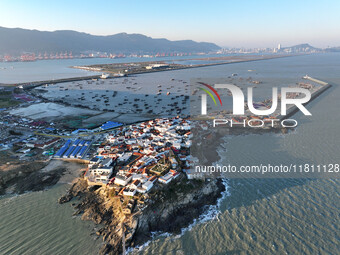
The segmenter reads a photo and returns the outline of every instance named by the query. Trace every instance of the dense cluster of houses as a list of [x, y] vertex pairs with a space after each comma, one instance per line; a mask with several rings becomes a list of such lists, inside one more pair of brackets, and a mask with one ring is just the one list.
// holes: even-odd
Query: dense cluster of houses
[[90, 160], [85, 177], [90, 184], [99, 184], [113, 187], [118, 190], [120, 195], [133, 196], [138, 192], [145, 193], [152, 189], [156, 182], [163, 184], [168, 184], [179, 176], [182, 172], [186, 172], [190, 166], [190, 158], [189, 151], [191, 144], [190, 120], [177, 117], [175, 118], [161, 118], [119, 128], [107, 134], [106, 139], [98, 146], [96, 156]]

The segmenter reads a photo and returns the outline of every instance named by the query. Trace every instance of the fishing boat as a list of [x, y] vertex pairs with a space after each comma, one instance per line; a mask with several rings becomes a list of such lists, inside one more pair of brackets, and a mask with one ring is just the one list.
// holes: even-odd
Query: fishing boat
[[107, 79], [110, 75], [111, 74], [107, 74], [101, 73], [103, 74], [99, 77], [102, 79]]

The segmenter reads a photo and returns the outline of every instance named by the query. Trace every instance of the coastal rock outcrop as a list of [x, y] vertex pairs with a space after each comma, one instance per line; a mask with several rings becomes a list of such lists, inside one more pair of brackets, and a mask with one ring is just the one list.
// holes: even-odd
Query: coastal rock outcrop
[[28, 191], [36, 191], [43, 190], [48, 187], [55, 185], [66, 170], [66, 167], [60, 167], [53, 169], [50, 171], [41, 171], [47, 165], [46, 162], [33, 161], [35, 162], [17, 164], [13, 169], [6, 171], [0, 171], [0, 195], [7, 193], [5, 192], [16, 193], [21, 194]]
[[100, 250], [100, 254], [122, 254], [123, 248], [133, 247], [141, 245], [152, 238], [152, 232], [159, 232], [180, 233], [181, 229], [189, 225], [196, 218], [205, 212], [207, 205], [216, 204], [217, 200], [225, 189], [221, 179], [214, 179], [209, 181], [193, 180], [188, 180], [183, 176], [177, 181], [164, 186], [160, 186], [149, 194], [142, 209], [135, 206], [127, 214], [124, 208], [121, 197], [114, 194], [108, 187], [92, 186], [88, 186], [86, 180], [79, 178], [77, 182], [73, 184], [67, 193], [59, 199], [59, 203], [69, 202], [76, 197], [80, 200], [74, 204], [75, 211], [74, 215], [81, 215], [82, 220], [90, 220], [102, 226], [95, 234], [101, 235], [105, 244]]
[[221, 179], [215, 179], [208, 182], [193, 181], [198, 182], [193, 185], [191, 180], [186, 184], [190, 186], [187, 192], [182, 192], [174, 193], [177, 195], [172, 199], [167, 199], [162, 192], [159, 195], [158, 199], [153, 200], [149, 206], [145, 209], [139, 218], [138, 228], [136, 232], [133, 245], [141, 245], [151, 238], [151, 232], [167, 232], [176, 234], [180, 233], [182, 228], [186, 227], [202, 214], [205, 212], [206, 206], [216, 204], [217, 200], [225, 189]]

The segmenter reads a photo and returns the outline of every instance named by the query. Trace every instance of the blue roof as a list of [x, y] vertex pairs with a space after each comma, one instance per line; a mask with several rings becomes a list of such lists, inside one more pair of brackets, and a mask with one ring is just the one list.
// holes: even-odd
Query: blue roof
[[81, 146], [77, 146], [72, 153], [71, 156], [75, 157], [80, 149], [81, 149]]
[[55, 155], [55, 156], [60, 157], [62, 156], [69, 146], [71, 142], [70, 138], [69, 140], [67, 140], [65, 144], [61, 147]]
[[64, 156], [68, 157], [74, 149], [75, 147], [76, 146], [73, 146], [69, 147], [69, 148], [64, 155]]
[[87, 131], [89, 130], [84, 128], [80, 128], [78, 129], [73, 131], [72, 134], [76, 134], [81, 131]]
[[71, 145], [74, 146], [78, 145], [78, 143], [82, 140], [78, 139]]
[[122, 123], [111, 121], [109, 121], [103, 124], [102, 125], [100, 128], [105, 130], [106, 129], [115, 128], [113, 127], [121, 126], [122, 124]]
[[58, 150], [58, 151], [55, 155], [55, 156], [60, 157], [63, 155], [67, 148], [68, 147], [62, 147], [62, 148]]
[[86, 152], [86, 151], [88, 147], [89, 146], [83, 146], [79, 152], [77, 156], [79, 157], [83, 157], [85, 152]]

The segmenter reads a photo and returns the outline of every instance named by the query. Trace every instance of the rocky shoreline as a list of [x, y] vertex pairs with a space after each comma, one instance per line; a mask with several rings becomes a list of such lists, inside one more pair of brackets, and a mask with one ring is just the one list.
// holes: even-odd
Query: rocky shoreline
[[41, 191], [53, 186], [58, 183], [70, 183], [80, 176], [82, 166], [76, 163], [58, 160], [45, 161], [41, 160], [40, 161], [22, 162], [12, 162], [9, 164], [7, 170], [4, 165], [0, 171], [0, 195], [11, 194], [20, 194], [32, 191]]
[[47, 188], [56, 184], [67, 169], [66, 167], [59, 167], [48, 172], [42, 171], [48, 164], [45, 162], [39, 162], [35, 161], [35, 162], [21, 164], [13, 169], [6, 171], [0, 171], [0, 195], [9, 194], [21, 194], [30, 191], [38, 191], [43, 190]]
[[153, 192], [152, 196], [145, 202], [145, 207], [141, 209], [136, 208], [127, 214], [123, 212], [120, 198], [111, 194], [109, 189], [105, 187], [100, 187], [88, 186], [87, 181], [81, 177], [71, 187], [67, 193], [57, 201], [61, 204], [72, 201], [75, 209], [74, 215], [81, 215], [82, 220], [90, 220], [102, 227], [95, 233], [102, 237], [105, 244], [100, 250], [100, 254], [109, 254], [114, 255], [123, 253], [123, 246], [127, 248], [139, 246], [152, 239], [152, 232], [166, 232], [176, 234], [180, 233], [182, 229], [188, 226], [205, 211], [208, 205], [216, 204], [225, 188], [221, 179], [215, 179], [208, 181], [188, 180], [183, 175], [180, 180], [165, 187]]

